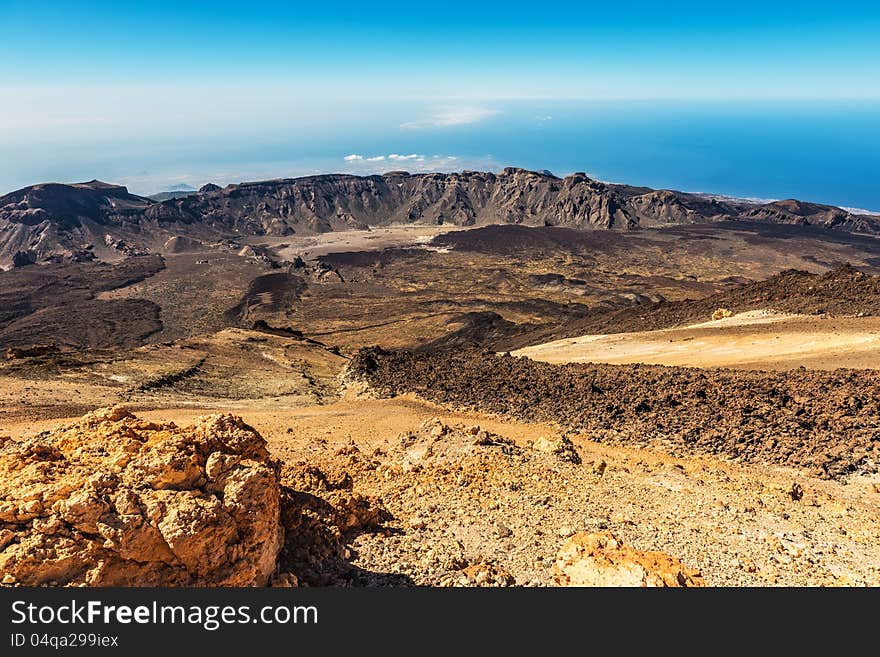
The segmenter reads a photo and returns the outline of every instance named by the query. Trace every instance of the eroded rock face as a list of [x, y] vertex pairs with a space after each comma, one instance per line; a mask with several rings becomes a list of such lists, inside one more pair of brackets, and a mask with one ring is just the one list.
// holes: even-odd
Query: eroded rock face
[[560, 550], [553, 570], [555, 583], [562, 586], [635, 587], [704, 587], [703, 579], [698, 571], [688, 568], [677, 559], [661, 552], [640, 551], [625, 545], [618, 537], [610, 533], [589, 533], [581, 532], [571, 537]]
[[37, 585], [143, 586], [264, 586], [274, 570], [283, 535], [279, 519], [279, 469], [268, 453], [264, 439], [237, 416], [213, 415], [200, 418], [194, 426], [185, 428], [142, 421], [118, 407], [92, 412], [72, 425], [19, 442], [0, 438], [0, 570], [6, 584]]

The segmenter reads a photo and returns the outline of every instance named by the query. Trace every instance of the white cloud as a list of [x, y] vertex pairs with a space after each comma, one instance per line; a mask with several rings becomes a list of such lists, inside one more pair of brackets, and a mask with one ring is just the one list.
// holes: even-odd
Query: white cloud
[[404, 129], [416, 129], [436, 127], [445, 127], [472, 124], [498, 114], [498, 110], [481, 107], [456, 107], [454, 108], [446, 108], [424, 119], [403, 123], [400, 127]]
[[[420, 162], [425, 161], [426, 156], [421, 154], [414, 153], [406, 154], [393, 153], [386, 155], [365, 156], [358, 154], [351, 154], [344, 157], [344, 161], [360, 166], [364, 166], [368, 163], [376, 163], [385, 161], [400, 162]], [[442, 156], [434, 156], [436, 158]]]
[[383, 173], [393, 169], [395, 165], [412, 173], [439, 172], [446, 172], [459, 171], [465, 168], [480, 170], [497, 170], [498, 164], [489, 156], [475, 159], [469, 157], [463, 159], [459, 156], [439, 154], [430, 155], [414, 153], [406, 154], [392, 153], [387, 155], [363, 156], [355, 160], [347, 160], [347, 164], [344, 170], [349, 173], [360, 175]]
[[861, 208], [841, 206], [840, 207], [844, 210], [852, 214], [859, 215], [871, 215], [873, 216], [880, 215], [880, 211], [873, 211]]

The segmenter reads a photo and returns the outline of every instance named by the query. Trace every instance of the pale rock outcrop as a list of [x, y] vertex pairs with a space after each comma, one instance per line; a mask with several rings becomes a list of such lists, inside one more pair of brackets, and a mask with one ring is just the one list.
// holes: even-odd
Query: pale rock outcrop
[[625, 545], [618, 537], [610, 533], [591, 533], [581, 532], [568, 539], [559, 552], [553, 569], [554, 583], [563, 586], [623, 587], [704, 587], [703, 579], [698, 571], [688, 568], [677, 559], [661, 552], [640, 551]]
[[143, 421], [117, 407], [91, 412], [74, 424], [20, 441], [5, 438], [0, 445], [0, 568], [6, 584], [118, 586], [264, 586], [274, 572], [281, 543], [279, 467], [270, 456], [263, 438], [235, 415], [210, 415], [185, 428]]
[[549, 438], [545, 436], [541, 436], [532, 443], [532, 448], [536, 450], [547, 454], [551, 454], [562, 461], [567, 461], [576, 464], [581, 464], [581, 459], [576, 449], [571, 441], [566, 436], [561, 436], [557, 438]]

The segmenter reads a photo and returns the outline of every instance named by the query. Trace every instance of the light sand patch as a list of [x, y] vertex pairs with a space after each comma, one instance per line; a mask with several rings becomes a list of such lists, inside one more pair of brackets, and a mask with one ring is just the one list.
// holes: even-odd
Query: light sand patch
[[774, 323], [793, 320], [798, 318], [803, 319], [807, 317], [803, 315], [796, 315], [766, 310], [754, 310], [735, 314], [731, 316], [715, 320], [710, 320], [686, 326], [681, 329], [691, 329], [709, 327], [717, 328], [739, 326], [749, 326]]
[[728, 318], [672, 329], [642, 332], [586, 336], [559, 340], [518, 350], [512, 354], [551, 363], [598, 362], [617, 364], [639, 363], [701, 367], [728, 367], [758, 369], [789, 369], [803, 366], [824, 369], [841, 367], [860, 368], [880, 368], [880, 318], [839, 318], [786, 315], [760, 311], [753, 311]]
[[311, 259], [331, 253], [381, 250], [386, 248], [414, 246], [422, 248], [437, 236], [449, 232], [468, 229], [468, 227], [449, 225], [398, 225], [364, 230], [341, 231], [309, 236], [286, 236], [282, 238], [268, 238], [263, 237], [247, 240], [248, 243], [264, 245], [272, 248], [278, 258], [292, 260], [298, 256], [304, 259]]

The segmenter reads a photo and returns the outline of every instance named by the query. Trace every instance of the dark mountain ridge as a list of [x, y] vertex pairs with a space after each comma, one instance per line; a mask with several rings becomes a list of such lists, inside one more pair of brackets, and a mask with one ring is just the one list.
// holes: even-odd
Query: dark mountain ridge
[[507, 168], [499, 173], [473, 171], [415, 174], [396, 172], [367, 176], [333, 174], [255, 182], [226, 186], [207, 185], [197, 192], [159, 202], [129, 193], [125, 187], [95, 181], [70, 185], [52, 183], [36, 185], [0, 197], [0, 266], [9, 266], [17, 255], [20, 263], [92, 253], [94, 257], [114, 259], [115, 251], [151, 252], [173, 237], [218, 241], [241, 236], [308, 234], [402, 223], [473, 225], [504, 224], [621, 230], [733, 220], [781, 224], [810, 225], [851, 232], [880, 235], [880, 216], [855, 215], [836, 207], [790, 200], [757, 205], [744, 201], [711, 198], [703, 195], [599, 182], [579, 172], [561, 179], [549, 173]]

